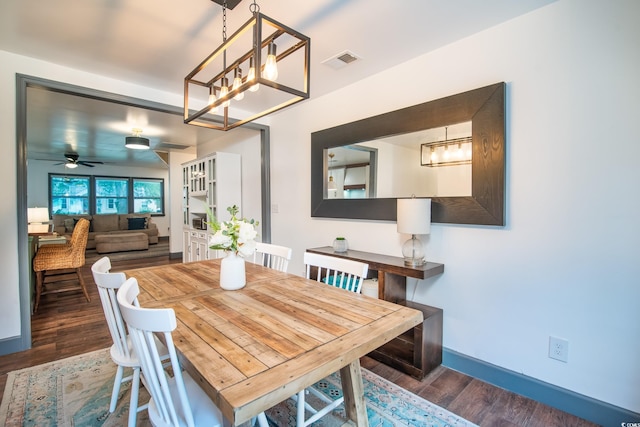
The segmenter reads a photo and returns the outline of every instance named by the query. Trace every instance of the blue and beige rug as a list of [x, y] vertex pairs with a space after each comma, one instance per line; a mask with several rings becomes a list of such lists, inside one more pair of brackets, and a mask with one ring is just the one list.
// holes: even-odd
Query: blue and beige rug
[[[127, 421], [129, 386], [122, 388], [118, 409], [111, 415], [108, 410], [115, 368], [106, 349], [9, 373], [0, 411], [0, 426], [125, 426]], [[374, 427], [413, 426], [417, 427], [436, 426], [475, 426], [464, 419], [405, 390], [367, 370], [362, 369], [369, 424]], [[269, 410], [267, 415], [271, 424], [278, 427], [295, 426], [295, 407], [293, 401], [286, 401]], [[341, 395], [340, 378], [335, 374], [314, 386], [334, 399]], [[344, 411], [341, 405], [330, 415], [317, 422], [314, 426], [331, 427], [343, 426], [345, 420]], [[146, 411], [138, 414], [138, 426], [150, 426]], [[141, 389], [141, 401], [149, 396]]]

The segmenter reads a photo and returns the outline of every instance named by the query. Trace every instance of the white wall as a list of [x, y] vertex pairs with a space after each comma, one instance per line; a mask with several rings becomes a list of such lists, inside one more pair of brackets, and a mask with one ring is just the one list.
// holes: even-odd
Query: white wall
[[136, 168], [105, 165], [97, 165], [93, 168], [80, 167], [71, 172], [62, 165], [56, 165], [52, 162], [32, 160], [29, 160], [27, 167], [27, 193], [28, 207], [48, 207], [48, 173], [76, 175], [96, 175], [107, 176], [157, 178], [164, 179], [165, 205], [165, 216], [154, 216], [152, 220], [157, 225], [159, 232], [159, 236], [169, 236], [170, 217], [169, 214], [170, 205], [169, 190], [169, 177], [168, 170], [152, 168]]
[[[640, 146], [636, 127], [640, 95], [639, 2], [632, 0], [610, 2], [562, 0], [326, 96], [312, 99], [271, 117], [272, 203], [279, 205], [279, 213], [272, 214], [272, 241], [295, 249], [290, 271], [302, 275], [302, 252], [309, 247], [330, 245], [336, 235], [346, 236], [351, 248], [399, 256], [404, 237], [397, 234], [394, 222], [310, 219], [310, 132], [502, 81], [507, 82], [507, 144], [506, 227], [433, 225], [426, 246], [429, 260], [445, 263], [445, 274], [419, 283], [415, 296], [410, 285], [408, 297], [444, 309], [444, 347], [559, 386], [640, 413], [640, 309], [640, 264], [638, 258], [640, 195]], [[547, 358], [549, 335], [569, 339], [569, 363], [563, 363]]]

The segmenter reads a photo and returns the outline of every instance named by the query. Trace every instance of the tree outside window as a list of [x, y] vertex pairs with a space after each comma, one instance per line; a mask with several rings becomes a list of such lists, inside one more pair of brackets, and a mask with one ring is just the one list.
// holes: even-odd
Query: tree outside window
[[72, 176], [52, 175], [50, 178], [50, 204], [52, 214], [79, 215], [85, 215], [90, 213], [89, 207], [90, 193], [90, 177], [86, 176]]
[[49, 174], [49, 190], [51, 214], [61, 214], [68, 215], [146, 213], [153, 215], [164, 215], [164, 179], [150, 178], [107, 177]]
[[145, 213], [158, 214], [163, 213], [163, 180], [157, 179], [141, 179], [133, 178], [134, 213]]
[[95, 177], [96, 210], [96, 214], [109, 214], [114, 213], [125, 214], [129, 212], [128, 205], [128, 190], [129, 180], [126, 178], [109, 178]]

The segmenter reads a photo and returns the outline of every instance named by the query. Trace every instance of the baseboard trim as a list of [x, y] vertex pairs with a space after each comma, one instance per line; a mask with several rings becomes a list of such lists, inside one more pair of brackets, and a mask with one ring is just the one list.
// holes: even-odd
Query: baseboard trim
[[21, 337], [12, 337], [0, 340], [0, 356], [2, 356], [22, 351], [28, 349], [29, 347], [25, 348], [23, 343]]
[[606, 427], [611, 426], [619, 427], [629, 423], [640, 423], [640, 414], [577, 393], [495, 365], [471, 357], [443, 347], [443, 365], [449, 368], [463, 373], [491, 384], [532, 399], [595, 423]]
[[169, 255], [169, 259], [182, 259], [183, 255], [183, 253], [182, 252], [179, 252], [175, 253], [170, 253]]

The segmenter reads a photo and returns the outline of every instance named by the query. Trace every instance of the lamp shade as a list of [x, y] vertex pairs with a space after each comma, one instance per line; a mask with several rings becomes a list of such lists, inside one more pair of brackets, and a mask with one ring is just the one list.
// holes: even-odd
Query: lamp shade
[[412, 198], [400, 199], [397, 199], [397, 229], [398, 233], [409, 234], [430, 234], [431, 212], [431, 199], [419, 198]]
[[149, 139], [137, 136], [128, 136], [130, 137], [126, 137], [125, 146], [126, 148], [135, 149], [148, 149], [150, 148], [149, 143]]
[[48, 232], [49, 228], [49, 213], [48, 208], [45, 207], [41, 208], [36, 207], [32, 208], [28, 208], [27, 214], [28, 228], [28, 233], [44, 233]]
[[36, 207], [32, 208], [28, 208], [28, 223], [38, 223], [40, 224], [49, 222], [49, 215], [48, 208], [44, 207], [41, 208]]

